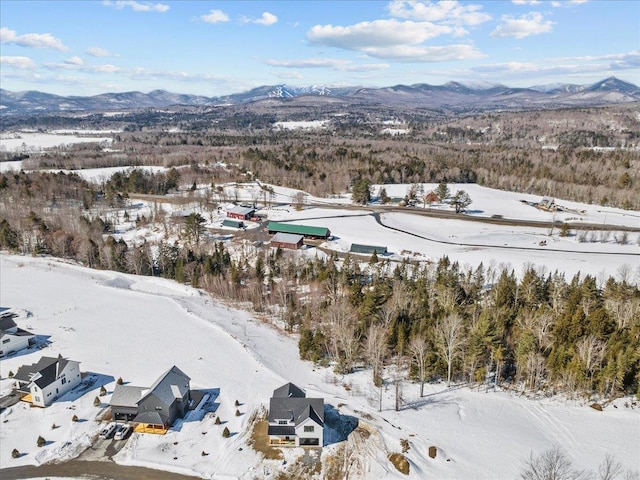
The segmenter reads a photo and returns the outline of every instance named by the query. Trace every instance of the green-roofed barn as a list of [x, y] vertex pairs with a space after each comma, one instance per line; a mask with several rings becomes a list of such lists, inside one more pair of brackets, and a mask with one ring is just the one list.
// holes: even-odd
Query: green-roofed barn
[[222, 227], [226, 227], [235, 228], [239, 229], [245, 227], [244, 222], [228, 218], [224, 219], [222, 223]]
[[290, 234], [301, 235], [309, 239], [326, 239], [330, 237], [331, 233], [329, 229], [325, 227], [296, 225], [289, 223], [269, 222], [268, 229], [269, 234], [286, 233]]
[[371, 255], [375, 252], [378, 255], [382, 255], [387, 253], [387, 246], [379, 246], [360, 244], [353, 243], [350, 249], [350, 253], [362, 254]]

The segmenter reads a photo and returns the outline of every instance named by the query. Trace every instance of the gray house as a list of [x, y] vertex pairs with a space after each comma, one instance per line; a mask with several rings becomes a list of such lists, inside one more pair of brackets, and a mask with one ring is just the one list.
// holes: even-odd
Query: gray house
[[304, 391], [292, 383], [288, 383], [275, 390], [271, 399], [268, 417], [269, 426], [268, 433], [271, 445], [292, 446], [323, 446], [324, 413], [324, 398], [307, 398]]
[[114, 420], [128, 421], [138, 424], [136, 431], [163, 433], [173, 424], [176, 419], [184, 416], [189, 407], [190, 401], [190, 377], [174, 366], [166, 372], [149, 388], [125, 385], [117, 385], [111, 398], [110, 403], [112, 414]]

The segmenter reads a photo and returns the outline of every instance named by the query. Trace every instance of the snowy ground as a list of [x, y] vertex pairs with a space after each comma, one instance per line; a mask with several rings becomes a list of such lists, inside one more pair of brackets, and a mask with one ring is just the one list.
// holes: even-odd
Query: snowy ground
[[[9, 390], [8, 371], [16, 371], [20, 365], [58, 354], [80, 361], [82, 369], [100, 380], [84, 393], [71, 393], [46, 409], [27, 408], [21, 403], [0, 414], [0, 466], [14, 466], [73, 456], [90, 443], [100, 427], [96, 419], [102, 409], [92, 406], [100, 383], [105, 383], [108, 394], [102, 401], [107, 402], [118, 376], [134, 385], [148, 385], [174, 363], [192, 377], [192, 387], [209, 390], [215, 395], [216, 411], [235, 435], [225, 440], [210, 416], [203, 419], [197, 412], [178, 424], [166, 436], [134, 435], [115, 458], [116, 462], [200, 475], [206, 478], [262, 478], [265, 471], [274, 472], [283, 467], [279, 461], [263, 461], [246, 443], [248, 418], [255, 409], [266, 406], [272, 390], [288, 380], [305, 388], [310, 396], [321, 396], [343, 414], [357, 417], [375, 433], [358, 451], [350, 478], [403, 478], [385, 458], [388, 453], [401, 450], [400, 439], [409, 439], [410, 478], [478, 478], [507, 479], [516, 478], [530, 452], [538, 453], [558, 444], [578, 467], [595, 470], [609, 452], [628, 468], [640, 470], [640, 409], [628, 407], [622, 399], [598, 412], [581, 403], [559, 399], [531, 400], [513, 393], [473, 391], [465, 387], [448, 389], [442, 384], [426, 385], [426, 397], [418, 399], [418, 385], [404, 385], [405, 409], [394, 412], [391, 387], [383, 392], [383, 411], [378, 413], [378, 391], [370, 387], [371, 372], [365, 371], [343, 377], [298, 359], [296, 341], [248, 314], [227, 307], [193, 289], [166, 280], [85, 269], [52, 259], [1, 255], [0, 260], [1, 305], [32, 311], [33, 316], [19, 322], [19, 326], [49, 337], [49, 347], [0, 361], [0, 391]], [[426, 452], [430, 445], [438, 446], [438, 458], [429, 460]], [[340, 448], [335, 444], [324, 447], [323, 460]], [[34, 443], [39, 434], [51, 442], [40, 449]], [[13, 447], [25, 454], [17, 460], [9, 457]], [[236, 418], [234, 400], [240, 400], [242, 416]], [[83, 422], [72, 423], [70, 417], [75, 413]], [[290, 459], [300, 452], [289, 452]]]
[[49, 133], [31, 132], [25, 132], [5, 133], [0, 136], [0, 151], [23, 152], [37, 152], [49, 148], [77, 143], [110, 143], [114, 141], [111, 137], [99, 136], [111, 133], [111, 131], [80, 131], [60, 130], [58, 131]]

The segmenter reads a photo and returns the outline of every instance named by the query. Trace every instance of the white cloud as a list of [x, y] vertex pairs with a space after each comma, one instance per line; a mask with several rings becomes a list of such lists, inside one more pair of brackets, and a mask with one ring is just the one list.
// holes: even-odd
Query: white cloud
[[304, 76], [303, 75], [296, 71], [281, 71], [279, 72], [275, 72], [274, 75], [278, 78], [286, 80], [292, 79], [295, 80], [300, 80], [304, 78]]
[[541, 3], [540, 0], [512, 0], [512, 3], [516, 5], [537, 5]]
[[364, 52], [373, 57], [390, 60], [409, 62], [435, 62], [452, 61], [481, 58], [486, 56], [484, 54], [471, 45], [463, 44], [454, 44], [456, 45], [436, 46], [426, 46], [400, 45], [388, 47], [376, 47], [363, 49]]
[[73, 57], [67, 60], [63, 63], [51, 63], [45, 64], [45, 67], [50, 70], [71, 70], [81, 72], [101, 74], [104, 73], [116, 73], [122, 71], [120, 67], [113, 65], [106, 64], [104, 65], [86, 65], [77, 57]]
[[22, 56], [0, 56], [0, 64], [7, 65], [14, 68], [19, 69], [34, 69], [36, 66], [32, 59], [28, 57]]
[[269, 12], [263, 12], [261, 17], [260, 18], [253, 21], [253, 23], [268, 26], [275, 24], [278, 20], [277, 16]]
[[125, 72], [128, 77], [135, 80], [154, 80], [158, 79], [191, 82], [199, 82], [203, 81], [210, 82], [233, 82], [234, 80], [228, 77], [219, 75], [192, 73], [173, 71], [169, 71], [153, 70], [141, 67], [137, 67]]
[[101, 57], [118, 56], [111, 53], [107, 50], [99, 47], [91, 47], [86, 50], [86, 54], [96, 57]]
[[83, 63], [82, 59], [77, 56], [73, 56], [65, 60], [66, 65], [67, 64], [74, 65], [83, 65], [84, 61]]
[[0, 42], [13, 44], [25, 47], [38, 48], [48, 48], [61, 51], [65, 51], [69, 48], [63, 44], [62, 41], [54, 37], [49, 33], [40, 34], [32, 33], [20, 35], [17, 35], [15, 31], [2, 26], [0, 29]]
[[268, 26], [275, 24], [278, 20], [277, 16], [268, 12], [263, 12], [261, 17], [256, 19], [244, 16], [240, 18], [240, 22], [247, 24], [250, 23], [263, 25]]
[[456, 0], [435, 2], [427, 1], [403, 0], [394, 0], [389, 4], [387, 8], [391, 16], [401, 18], [422, 21], [437, 22], [449, 24], [475, 26], [492, 19], [490, 15], [481, 11], [483, 7], [481, 5], [467, 4], [462, 5]]
[[100, 65], [90, 66], [86, 68], [86, 72], [87, 71], [94, 73], [114, 73], [119, 72], [123, 69], [114, 65], [111, 65], [107, 64], [105, 65]]
[[438, 25], [428, 22], [399, 21], [394, 19], [389, 20], [377, 20], [370, 22], [363, 22], [350, 26], [345, 27], [328, 25], [317, 25], [308, 30], [307, 37], [312, 43], [342, 48], [349, 50], [358, 50], [363, 51], [368, 48], [382, 48], [407, 44], [412, 45], [419, 44], [429, 39], [445, 34], [454, 33], [453, 27]]
[[326, 58], [310, 58], [298, 60], [266, 60], [267, 65], [285, 68], [328, 68], [337, 71], [343, 71], [354, 72], [380, 70], [389, 68], [389, 64], [358, 64], [350, 60]]
[[103, 0], [103, 5], [115, 8], [120, 10], [126, 7], [130, 7], [133, 11], [140, 12], [156, 12], [163, 13], [169, 10], [169, 5], [158, 3], [144, 2], [140, 2], [133, 0]]
[[507, 15], [502, 17], [502, 24], [497, 27], [490, 35], [492, 37], [512, 37], [517, 39], [521, 39], [533, 35], [551, 32], [554, 23], [549, 20], [545, 20], [542, 14], [538, 12], [530, 12], [529, 14], [523, 15], [517, 18]]
[[211, 10], [209, 13], [201, 16], [200, 19], [207, 23], [216, 24], [214, 23], [229, 22], [229, 16], [221, 10]]
[[546, 58], [538, 63], [528, 62], [510, 62], [491, 64], [475, 67], [471, 70], [480, 73], [487, 73], [505, 75], [541, 74], [550, 75], [563, 75], [589, 73], [595, 73], [605, 75], [622, 70], [640, 70], [640, 50], [635, 50], [628, 53], [597, 56]]

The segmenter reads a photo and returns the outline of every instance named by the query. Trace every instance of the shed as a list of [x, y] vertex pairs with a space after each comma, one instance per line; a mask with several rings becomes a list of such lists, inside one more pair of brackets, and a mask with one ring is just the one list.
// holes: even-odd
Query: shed
[[304, 238], [302, 235], [291, 234], [279, 232], [272, 237], [270, 244], [273, 247], [277, 247], [297, 250], [303, 246], [303, 242]]
[[227, 217], [233, 218], [241, 220], [246, 220], [251, 218], [255, 214], [255, 209], [250, 207], [239, 206], [235, 206], [231, 209], [227, 210]]
[[378, 255], [387, 254], [387, 246], [379, 246], [360, 244], [353, 243], [350, 248], [350, 253], [364, 254], [371, 255], [375, 252]]
[[296, 225], [288, 223], [269, 222], [268, 229], [269, 234], [285, 233], [301, 235], [306, 238], [315, 239], [321, 238], [322, 239], [326, 239], [330, 237], [331, 233], [329, 229], [325, 227]]
[[222, 227], [226, 227], [235, 228], [237, 229], [244, 228], [244, 222], [236, 220], [230, 219], [224, 219], [222, 223]]

